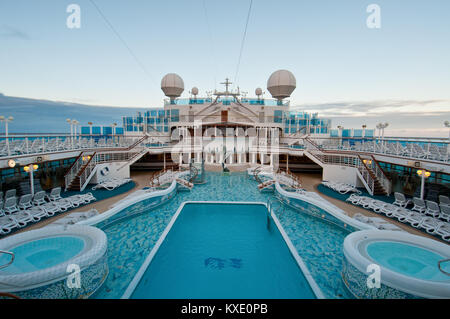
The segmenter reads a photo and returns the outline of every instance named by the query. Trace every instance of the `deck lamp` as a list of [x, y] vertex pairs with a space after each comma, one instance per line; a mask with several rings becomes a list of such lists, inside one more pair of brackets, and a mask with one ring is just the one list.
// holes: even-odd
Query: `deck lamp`
[[24, 171], [30, 174], [30, 183], [31, 195], [34, 196], [34, 179], [33, 172], [37, 170], [40, 167], [36, 164], [29, 164], [31, 165], [24, 166]]
[[8, 161], [8, 165], [10, 168], [14, 168], [16, 164], [15, 160], [11, 159], [9, 160]]
[[431, 172], [427, 171], [424, 169], [419, 169], [418, 171], [417, 169], [417, 173], [421, 178], [421, 197], [419, 197], [423, 200], [424, 199], [424, 195], [425, 179], [429, 177], [431, 174]]

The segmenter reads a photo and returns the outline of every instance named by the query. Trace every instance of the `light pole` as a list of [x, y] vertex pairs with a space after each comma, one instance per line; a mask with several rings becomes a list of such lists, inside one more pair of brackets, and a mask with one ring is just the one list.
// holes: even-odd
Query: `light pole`
[[114, 142], [115, 134], [117, 123], [113, 123], [112, 126], [112, 140], [114, 144]]
[[449, 139], [448, 143], [449, 142], [447, 146], [447, 158], [448, 158], [450, 151], [450, 123], [449, 121], [445, 121], [444, 124], [445, 127], [449, 128], [449, 134], [448, 141]]
[[365, 130], [367, 126], [365, 123], [363, 126], [362, 124], [362, 137], [364, 140], [365, 136]]
[[423, 201], [424, 197], [425, 179], [429, 177], [431, 174], [430, 172], [425, 170], [426, 169], [420, 169], [416, 171], [418, 172], [417, 173], [421, 178], [421, 193], [420, 197]]
[[376, 126], [379, 130], [379, 139], [381, 139], [380, 142], [381, 145], [384, 146], [383, 143], [384, 145], [384, 132], [385, 128], [389, 126], [389, 123], [385, 122], [387, 123], [380, 123], [376, 125], [378, 126]]
[[31, 195], [34, 196], [34, 179], [33, 172], [37, 170], [38, 169], [38, 165], [36, 164], [31, 164], [29, 165], [24, 167], [24, 171], [30, 174], [30, 183]]
[[[76, 141], [77, 139], [77, 127], [79, 123], [78, 121], [74, 119], [73, 121], [72, 119], [72, 122], [74, 126], [74, 140], [73, 145]], [[74, 148], [74, 145], [71, 146]]]
[[342, 147], [342, 135], [344, 127], [339, 125], [338, 127], [337, 125], [338, 131], [339, 129], [339, 134], [338, 134], [340, 138], [340, 142], [338, 143], [340, 143], [340, 147]]
[[7, 118], [6, 119], [3, 115], [1, 116], [0, 117], [0, 121], [5, 123], [5, 136], [8, 153], [8, 156], [10, 156], [10, 149], [8, 135], [8, 123], [13, 121], [15, 119], [11, 116], [10, 116]]
[[73, 127], [72, 120], [68, 118], [67, 120], [66, 118], [66, 122], [69, 123], [70, 127], [70, 141], [73, 149]]

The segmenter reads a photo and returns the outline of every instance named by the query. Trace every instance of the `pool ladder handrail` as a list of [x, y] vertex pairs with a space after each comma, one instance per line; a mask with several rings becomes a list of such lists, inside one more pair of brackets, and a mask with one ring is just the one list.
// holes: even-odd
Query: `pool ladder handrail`
[[441, 272], [446, 275], [449, 276], [450, 276], [450, 273], [447, 272], [442, 269], [441, 264], [441, 263], [448, 262], [450, 261], [450, 258], [446, 259], [445, 259], [438, 261], [438, 267], [440, 271]]
[[6, 264], [2, 265], [0, 265], [0, 269], [1, 269], [5, 268], [9, 266], [13, 263], [15, 258], [15, 254], [12, 252], [0, 250], [0, 254], [7, 254], [11, 256], [11, 260]]

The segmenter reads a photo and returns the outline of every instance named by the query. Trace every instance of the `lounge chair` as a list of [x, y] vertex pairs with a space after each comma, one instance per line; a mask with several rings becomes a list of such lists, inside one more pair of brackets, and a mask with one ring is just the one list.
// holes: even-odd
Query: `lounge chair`
[[48, 217], [49, 216], [52, 216], [62, 211], [60, 206], [59, 206], [54, 202], [49, 202], [37, 207], [43, 208], [46, 212]]
[[355, 205], [358, 205], [362, 197], [363, 196], [355, 195], [357, 194], [352, 194], [345, 200], [348, 201]]
[[36, 206], [27, 210], [26, 212], [32, 216], [33, 220], [34, 221], [36, 222], [40, 220], [45, 217], [51, 216], [53, 215], [49, 215], [43, 206]]
[[70, 201], [72, 203], [73, 207], [78, 207], [85, 204], [85, 202], [84, 198], [80, 195], [74, 195], [72, 196], [66, 197], [63, 199]]
[[450, 198], [448, 196], [440, 195], [439, 196], [439, 202], [441, 205], [445, 205], [450, 206]]
[[0, 217], [2, 216], [6, 216], [5, 215], [4, 208], [3, 210], [4, 204], [3, 199], [0, 199]]
[[450, 206], [444, 205], [440, 205], [440, 213], [439, 218], [440, 218], [447, 221], [448, 222], [450, 222]]
[[432, 217], [425, 217], [422, 221], [419, 227], [425, 229], [428, 233], [433, 234], [434, 234], [437, 229], [441, 226], [445, 224], [444, 222], [440, 221], [439, 220]]
[[5, 194], [5, 201], [9, 198], [13, 197], [16, 198], [16, 189], [9, 189], [11, 190], [7, 190]]
[[30, 194], [26, 194], [26, 195], [21, 196], [18, 203], [18, 208], [22, 210], [25, 210], [31, 207], [32, 207], [32, 197], [34, 197]]
[[411, 200], [410, 199], [406, 199], [405, 195], [401, 193], [395, 192], [394, 194], [395, 200], [393, 204], [402, 207], [407, 207], [411, 202]]
[[450, 241], [450, 224], [448, 223], [444, 223], [436, 229], [435, 230], [435, 234], [439, 235], [446, 241]]
[[14, 213], [9, 216], [16, 221], [20, 228], [21, 228], [25, 227], [28, 223], [33, 222], [34, 222], [33, 216], [32, 216], [26, 211], [18, 211]]
[[11, 214], [18, 211], [18, 208], [16, 202], [16, 197], [10, 197], [5, 200], [5, 202], [3, 208], [6, 214]]
[[426, 207], [425, 214], [428, 215], [435, 217], [439, 217], [440, 213], [440, 209], [438, 204], [435, 202], [426, 200]]
[[416, 228], [419, 228], [422, 222], [426, 218], [423, 214], [419, 213], [410, 213], [405, 219], [405, 221], [409, 223], [412, 226]]
[[59, 199], [61, 200], [53, 201], [53, 203], [55, 203], [63, 213], [65, 211], [74, 207], [72, 202], [70, 200], [64, 199]]
[[417, 197], [414, 197], [413, 200], [414, 207], [410, 210], [416, 211], [422, 213], [426, 211], [426, 204], [424, 200]]
[[35, 194], [33, 198], [33, 205], [37, 206], [46, 204], [45, 198], [46, 194], [45, 191], [40, 191], [36, 193]]
[[2, 235], [10, 233], [12, 229], [20, 227], [19, 226], [19, 225], [16, 220], [15, 220], [9, 216], [3, 216], [1, 217], [0, 218], [0, 234], [2, 234]]
[[62, 199], [61, 195], [61, 187], [56, 187], [51, 190], [50, 194], [46, 195], [47, 199], [50, 201], [56, 201]]

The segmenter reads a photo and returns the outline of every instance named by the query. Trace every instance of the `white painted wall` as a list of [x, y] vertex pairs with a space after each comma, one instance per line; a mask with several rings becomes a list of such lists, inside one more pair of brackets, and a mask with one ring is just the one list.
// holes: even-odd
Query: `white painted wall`
[[[109, 163], [99, 164], [97, 168], [97, 170], [95, 174], [92, 178], [90, 182], [92, 184], [96, 184], [104, 180], [112, 178], [130, 178], [130, 169], [129, 164], [118, 171], [117, 170], [127, 162], [112, 162], [114, 163]], [[102, 169], [106, 167], [109, 167], [109, 173], [105, 176], [104, 177], [101, 173]]]
[[334, 165], [323, 165], [323, 175], [322, 179], [326, 181], [340, 182], [355, 185], [358, 187], [363, 187], [362, 183], [359, 180], [357, 176], [357, 168], [349, 167]]

